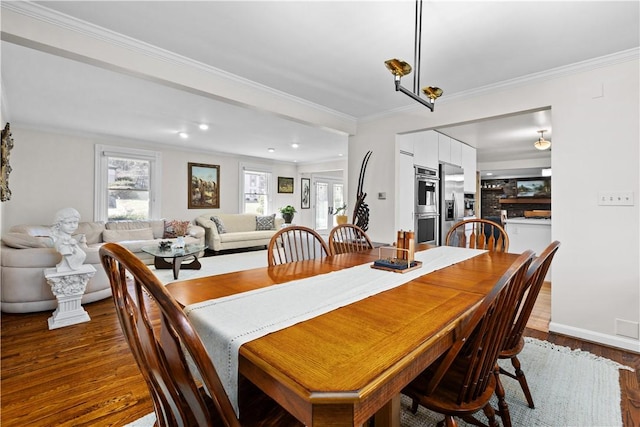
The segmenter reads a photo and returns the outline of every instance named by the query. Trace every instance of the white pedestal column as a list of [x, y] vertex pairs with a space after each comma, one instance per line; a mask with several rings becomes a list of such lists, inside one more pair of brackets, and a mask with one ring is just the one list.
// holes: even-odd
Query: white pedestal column
[[87, 283], [95, 274], [96, 270], [92, 265], [84, 264], [79, 269], [70, 271], [61, 272], [57, 272], [55, 268], [45, 269], [44, 273], [47, 281], [51, 287], [52, 292], [56, 297], [58, 305], [52, 316], [48, 320], [49, 330], [80, 323], [90, 321], [90, 317], [81, 305], [81, 299], [86, 289]]

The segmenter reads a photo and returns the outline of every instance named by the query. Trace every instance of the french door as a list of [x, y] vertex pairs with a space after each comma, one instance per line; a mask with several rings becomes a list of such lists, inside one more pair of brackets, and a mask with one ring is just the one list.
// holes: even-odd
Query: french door
[[333, 214], [337, 208], [345, 205], [344, 185], [342, 180], [327, 178], [317, 178], [314, 180], [315, 194], [315, 215], [314, 228], [320, 235], [328, 235], [330, 230], [337, 224]]

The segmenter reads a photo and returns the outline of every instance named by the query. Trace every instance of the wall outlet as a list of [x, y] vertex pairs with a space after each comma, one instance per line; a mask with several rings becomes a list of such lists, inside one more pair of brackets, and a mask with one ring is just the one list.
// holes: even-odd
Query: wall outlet
[[600, 191], [598, 194], [598, 204], [602, 206], [634, 206], [634, 193], [631, 191]]
[[378, 192], [378, 199], [381, 200], [385, 200], [386, 198], [386, 192]]

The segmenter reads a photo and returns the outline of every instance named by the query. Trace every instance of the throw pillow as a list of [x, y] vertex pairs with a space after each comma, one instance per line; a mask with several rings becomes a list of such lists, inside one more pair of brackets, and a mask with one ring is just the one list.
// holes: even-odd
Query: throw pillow
[[187, 235], [190, 224], [190, 221], [185, 221], [174, 220], [170, 221], [164, 221], [164, 231], [163, 238], [173, 238], [185, 236]]
[[216, 216], [212, 216], [211, 219], [215, 224], [218, 232], [219, 234], [223, 234], [227, 232], [226, 231], [224, 224], [220, 218]]
[[256, 230], [271, 230], [275, 228], [275, 214], [271, 214], [273, 215], [261, 216], [256, 216]]

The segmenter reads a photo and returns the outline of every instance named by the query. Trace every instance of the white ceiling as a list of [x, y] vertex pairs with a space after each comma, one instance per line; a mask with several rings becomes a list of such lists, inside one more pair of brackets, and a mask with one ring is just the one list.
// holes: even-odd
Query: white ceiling
[[[384, 60], [395, 57], [413, 62], [414, 1], [179, 1], [131, 1], [2, 2], [2, 9], [29, 10], [29, 14], [69, 28], [78, 28], [86, 34], [125, 36], [132, 42], [173, 55], [177, 55], [239, 77], [242, 81], [265, 88], [285, 97], [301, 100], [354, 123], [400, 109], [424, 107], [393, 89], [393, 78], [384, 65]], [[202, 96], [140, 76], [136, 77], [68, 57], [51, 49], [8, 37], [2, 32], [2, 108], [8, 121], [19, 125], [103, 135], [286, 161], [311, 162], [331, 160], [348, 153], [346, 133], [284, 118], [276, 114]], [[463, 97], [481, 88], [639, 47], [639, 2], [582, 1], [488, 2], [429, 1], [424, 4], [424, 18], [421, 86], [436, 85], [445, 90], [435, 109], [447, 107], [446, 98]], [[549, 157], [550, 152], [538, 152], [531, 147], [539, 129], [546, 129], [545, 138], [552, 140], [551, 112], [547, 110], [442, 128], [442, 132], [478, 148], [479, 162], [507, 161]], [[200, 121], [210, 124], [210, 131], [199, 131], [196, 126]], [[181, 129], [191, 134], [186, 141], [176, 137]], [[411, 88], [411, 76], [403, 78], [403, 86]], [[289, 146], [294, 142], [301, 144], [297, 150]]]

